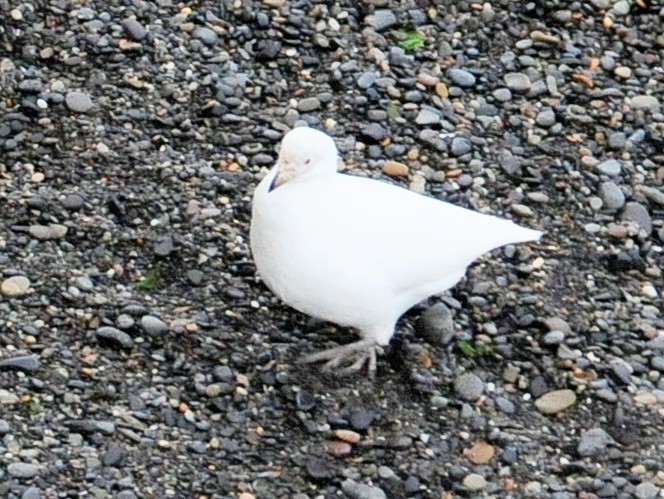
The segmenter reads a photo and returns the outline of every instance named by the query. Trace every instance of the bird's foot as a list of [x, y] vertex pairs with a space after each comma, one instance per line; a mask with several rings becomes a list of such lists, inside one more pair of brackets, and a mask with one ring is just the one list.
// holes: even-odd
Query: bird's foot
[[342, 374], [348, 374], [356, 372], [363, 368], [364, 364], [368, 365], [369, 376], [374, 377], [376, 370], [376, 362], [377, 353], [383, 353], [383, 349], [372, 339], [364, 339], [359, 341], [319, 352], [306, 356], [299, 361], [303, 363], [311, 363], [325, 361], [324, 369], [329, 370], [335, 370]]

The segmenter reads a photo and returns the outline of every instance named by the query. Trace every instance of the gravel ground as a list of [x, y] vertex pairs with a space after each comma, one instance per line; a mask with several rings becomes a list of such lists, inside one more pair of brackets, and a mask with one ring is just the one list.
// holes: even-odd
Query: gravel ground
[[[100, 497], [133, 498], [449, 498], [453, 497], [664, 498], [664, 321], [661, 317], [664, 226], [664, 11], [651, 0], [516, 1], [342, 0], [226, 0], [179, 3], [175, 0], [0, 1], [0, 343], [0, 496], [12, 498]], [[247, 242], [251, 190], [272, 163], [282, 133], [302, 121], [335, 135], [348, 170], [399, 184], [547, 231], [542, 243], [505, 248], [480, 261], [451, 293], [430, 301], [405, 317], [375, 381], [359, 376], [340, 380], [295, 363], [299, 355], [353, 339], [353, 333], [312, 321], [279, 303], [255, 277]]]

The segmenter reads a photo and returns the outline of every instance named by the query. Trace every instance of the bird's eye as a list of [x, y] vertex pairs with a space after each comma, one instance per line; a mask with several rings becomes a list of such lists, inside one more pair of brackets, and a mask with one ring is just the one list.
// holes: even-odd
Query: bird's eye
[[309, 165], [311, 163], [311, 159], [306, 159], [304, 164], [307, 165]]

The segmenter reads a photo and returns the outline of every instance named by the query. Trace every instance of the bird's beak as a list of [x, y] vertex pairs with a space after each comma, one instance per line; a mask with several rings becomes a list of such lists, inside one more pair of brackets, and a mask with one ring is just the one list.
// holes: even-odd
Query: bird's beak
[[279, 162], [277, 165], [277, 172], [269, 186], [268, 192], [271, 192], [278, 187], [283, 184], [289, 181], [293, 177], [294, 171], [287, 163]]

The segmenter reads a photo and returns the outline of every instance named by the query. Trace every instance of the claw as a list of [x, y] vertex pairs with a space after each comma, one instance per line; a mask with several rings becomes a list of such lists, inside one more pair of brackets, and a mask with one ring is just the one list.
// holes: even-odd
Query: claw
[[375, 374], [377, 361], [376, 359], [377, 353], [383, 353], [382, 348], [378, 346], [374, 340], [365, 339], [356, 342], [315, 353], [307, 356], [300, 360], [301, 363], [312, 363], [322, 361], [326, 361], [323, 369], [330, 370], [338, 369], [341, 374], [348, 374], [356, 372], [362, 369], [367, 363], [369, 374], [372, 378]]

